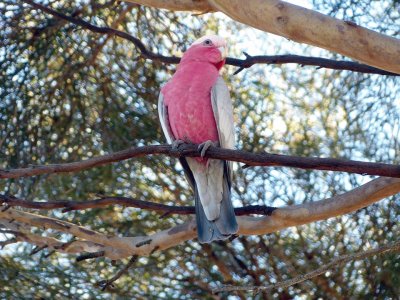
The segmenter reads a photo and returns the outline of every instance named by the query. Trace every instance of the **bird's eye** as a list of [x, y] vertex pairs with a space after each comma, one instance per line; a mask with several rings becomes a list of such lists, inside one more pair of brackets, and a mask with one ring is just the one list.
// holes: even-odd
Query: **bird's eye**
[[209, 39], [208, 39], [204, 41], [203, 44], [209, 46], [213, 44], [211, 40]]

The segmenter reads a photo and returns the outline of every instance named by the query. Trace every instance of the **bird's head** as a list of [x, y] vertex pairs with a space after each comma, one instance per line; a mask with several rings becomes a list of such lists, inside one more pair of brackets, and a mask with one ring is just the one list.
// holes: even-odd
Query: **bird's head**
[[182, 62], [198, 61], [212, 63], [219, 71], [225, 63], [225, 61], [227, 50], [227, 44], [225, 40], [221, 37], [216, 35], [206, 35], [196, 40], [184, 54], [182, 58]]

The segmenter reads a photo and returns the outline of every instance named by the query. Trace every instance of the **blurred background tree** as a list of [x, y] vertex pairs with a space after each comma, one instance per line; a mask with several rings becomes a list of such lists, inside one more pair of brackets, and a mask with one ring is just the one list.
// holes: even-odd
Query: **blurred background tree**
[[[138, 50], [128, 41], [113, 36], [96, 34], [13, 0], [0, 0], [0, 168], [13, 168], [35, 164], [75, 161], [135, 146], [163, 143], [156, 106], [160, 88], [175, 70], [175, 66], [141, 59]], [[7, 299], [38, 298], [49, 299], [100, 299], [219, 298], [244, 299], [253, 295], [244, 293], [212, 295], [211, 289], [221, 284], [258, 285], [277, 282], [310, 271], [340, 255], [398, 240], [400, 203], [397, 195], [349, 215], [288, 229], [264, 236], [241, 236], [232, 241], [201, 245], [195, 240], [139, 260], [112, 288], [102, 291], [94, 284], [112, 276], [124, 262], [113, 264], [104, 258], [76, 263], [73, 256], [44, 250], [32, 255], [33, 246], [26, 243], [11, 244], [0, 250], [0, 297]], [[333, 157], [400, 164], [400, 78], [290, 65], [256, 65], [234, 76], [235, 67], [227, 66], [224, 75], [234, 100], [238, 149], [306, 156]], [[251, 54], [297, 54], [342, 59], [339, 55], [260, 32], [234, 22], [218, 13], [194, 16], [114, 1], [56, 1], [40, 2], [59, 11], [101, 26], [109, 26], [135, 35], [154, 52], [166, 55], [179, 55], [196, 37], [215, 31], [229, 40], [231, 57], [240, 57], [243, 50]], [[69, 174], [40, 176], [0, 181], [0, 191], [31, 200], [88, 199], [97, 194], [120, 195], [167, 204], [190, 205], [193, 198], [176, 159], [160, 156], [153, 156]], [[238, 168], [235, 173], [233, 198], [235, 206], [258, 204], [278, 206], [310, 202], [352, 189], [370, 180], [367, 176], [283, 168]], [[253, 297], [261, 299], [286, 299], [397, 298], [400, 293], [400, 261], [397, 253], [351, 263], [301, 284], [273, 293], [260, 293]], [[139, 209], [114, 207], [64, 213], [53, 211], [46, 214], [110, 234], [124, 236], [144, 235], [182, 223], [187, 217], [173, 216], [160, 220], [157, 214]], [[339, 18], [349, 20], [391, 36], [399, 37], [400, 3], [394, 0], [376, 1], [357, 1], [313, 0], [302, 5]], [[65, 234], [56, 237], [66, 242], [72, 237]], [[0, 233], [0, 240], [13, 236]]]

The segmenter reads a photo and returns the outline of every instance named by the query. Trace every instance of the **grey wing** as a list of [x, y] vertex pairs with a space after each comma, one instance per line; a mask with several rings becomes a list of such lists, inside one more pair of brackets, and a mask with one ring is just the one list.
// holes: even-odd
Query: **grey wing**
[[[160, 93], [158, 101], [158, 109], [159, 117], [163, 132], [167, 140], [167, 143], [171, 144], [175, 139], [170, 126], [169, 121], [168, 113], [168, 109], [164, 102], [164, 98], [161, 92]], [[180, 156], [179, 160], [183, 168], [186, 177], [189, 183], [194, 190], [195, 187], [195, 181], [192, 173], [185, 158]]]
[[[233, 149], [235, 144], [234, 120], [233, 115], [233, 108], [228, 88], [221, 76], [219, 76], [211, 91], [211, 101], [214, 115], [218, 131], [220, 146], [223, 148]], [[231, 176], [232, 162], [228, 162], [228, 168], [229, 176]]]
[[159, 117], [163, 132], [166, 138], [168, 143], [170, 144], [175, 140], [169, 123], [168, 112], [168, 110], [164, 102], [164, 98], [161, 92], [160, 93], [158, 101], [158, 109]]

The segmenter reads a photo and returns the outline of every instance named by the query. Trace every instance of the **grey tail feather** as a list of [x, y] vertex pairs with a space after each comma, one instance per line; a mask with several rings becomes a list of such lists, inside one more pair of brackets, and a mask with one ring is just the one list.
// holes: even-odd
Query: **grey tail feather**
[[238, 225], [236, 219], [234, 209], [231, 200], [230, 183], [228, 178], [229, 174], [226, 167], [224, 169], [223, 192], [223, 198], [221, 204], [221, 209], [219, 218], [213, 221], [209, 221], [206, 216], [198, 194], [197, 186], [194, 187], [195, 191], [195, 206], [198, 237], [200, 243], [209, 243], [215, 240], [224, 240], [229, 238], [233, 234], [237, 233], [238, 229]]

